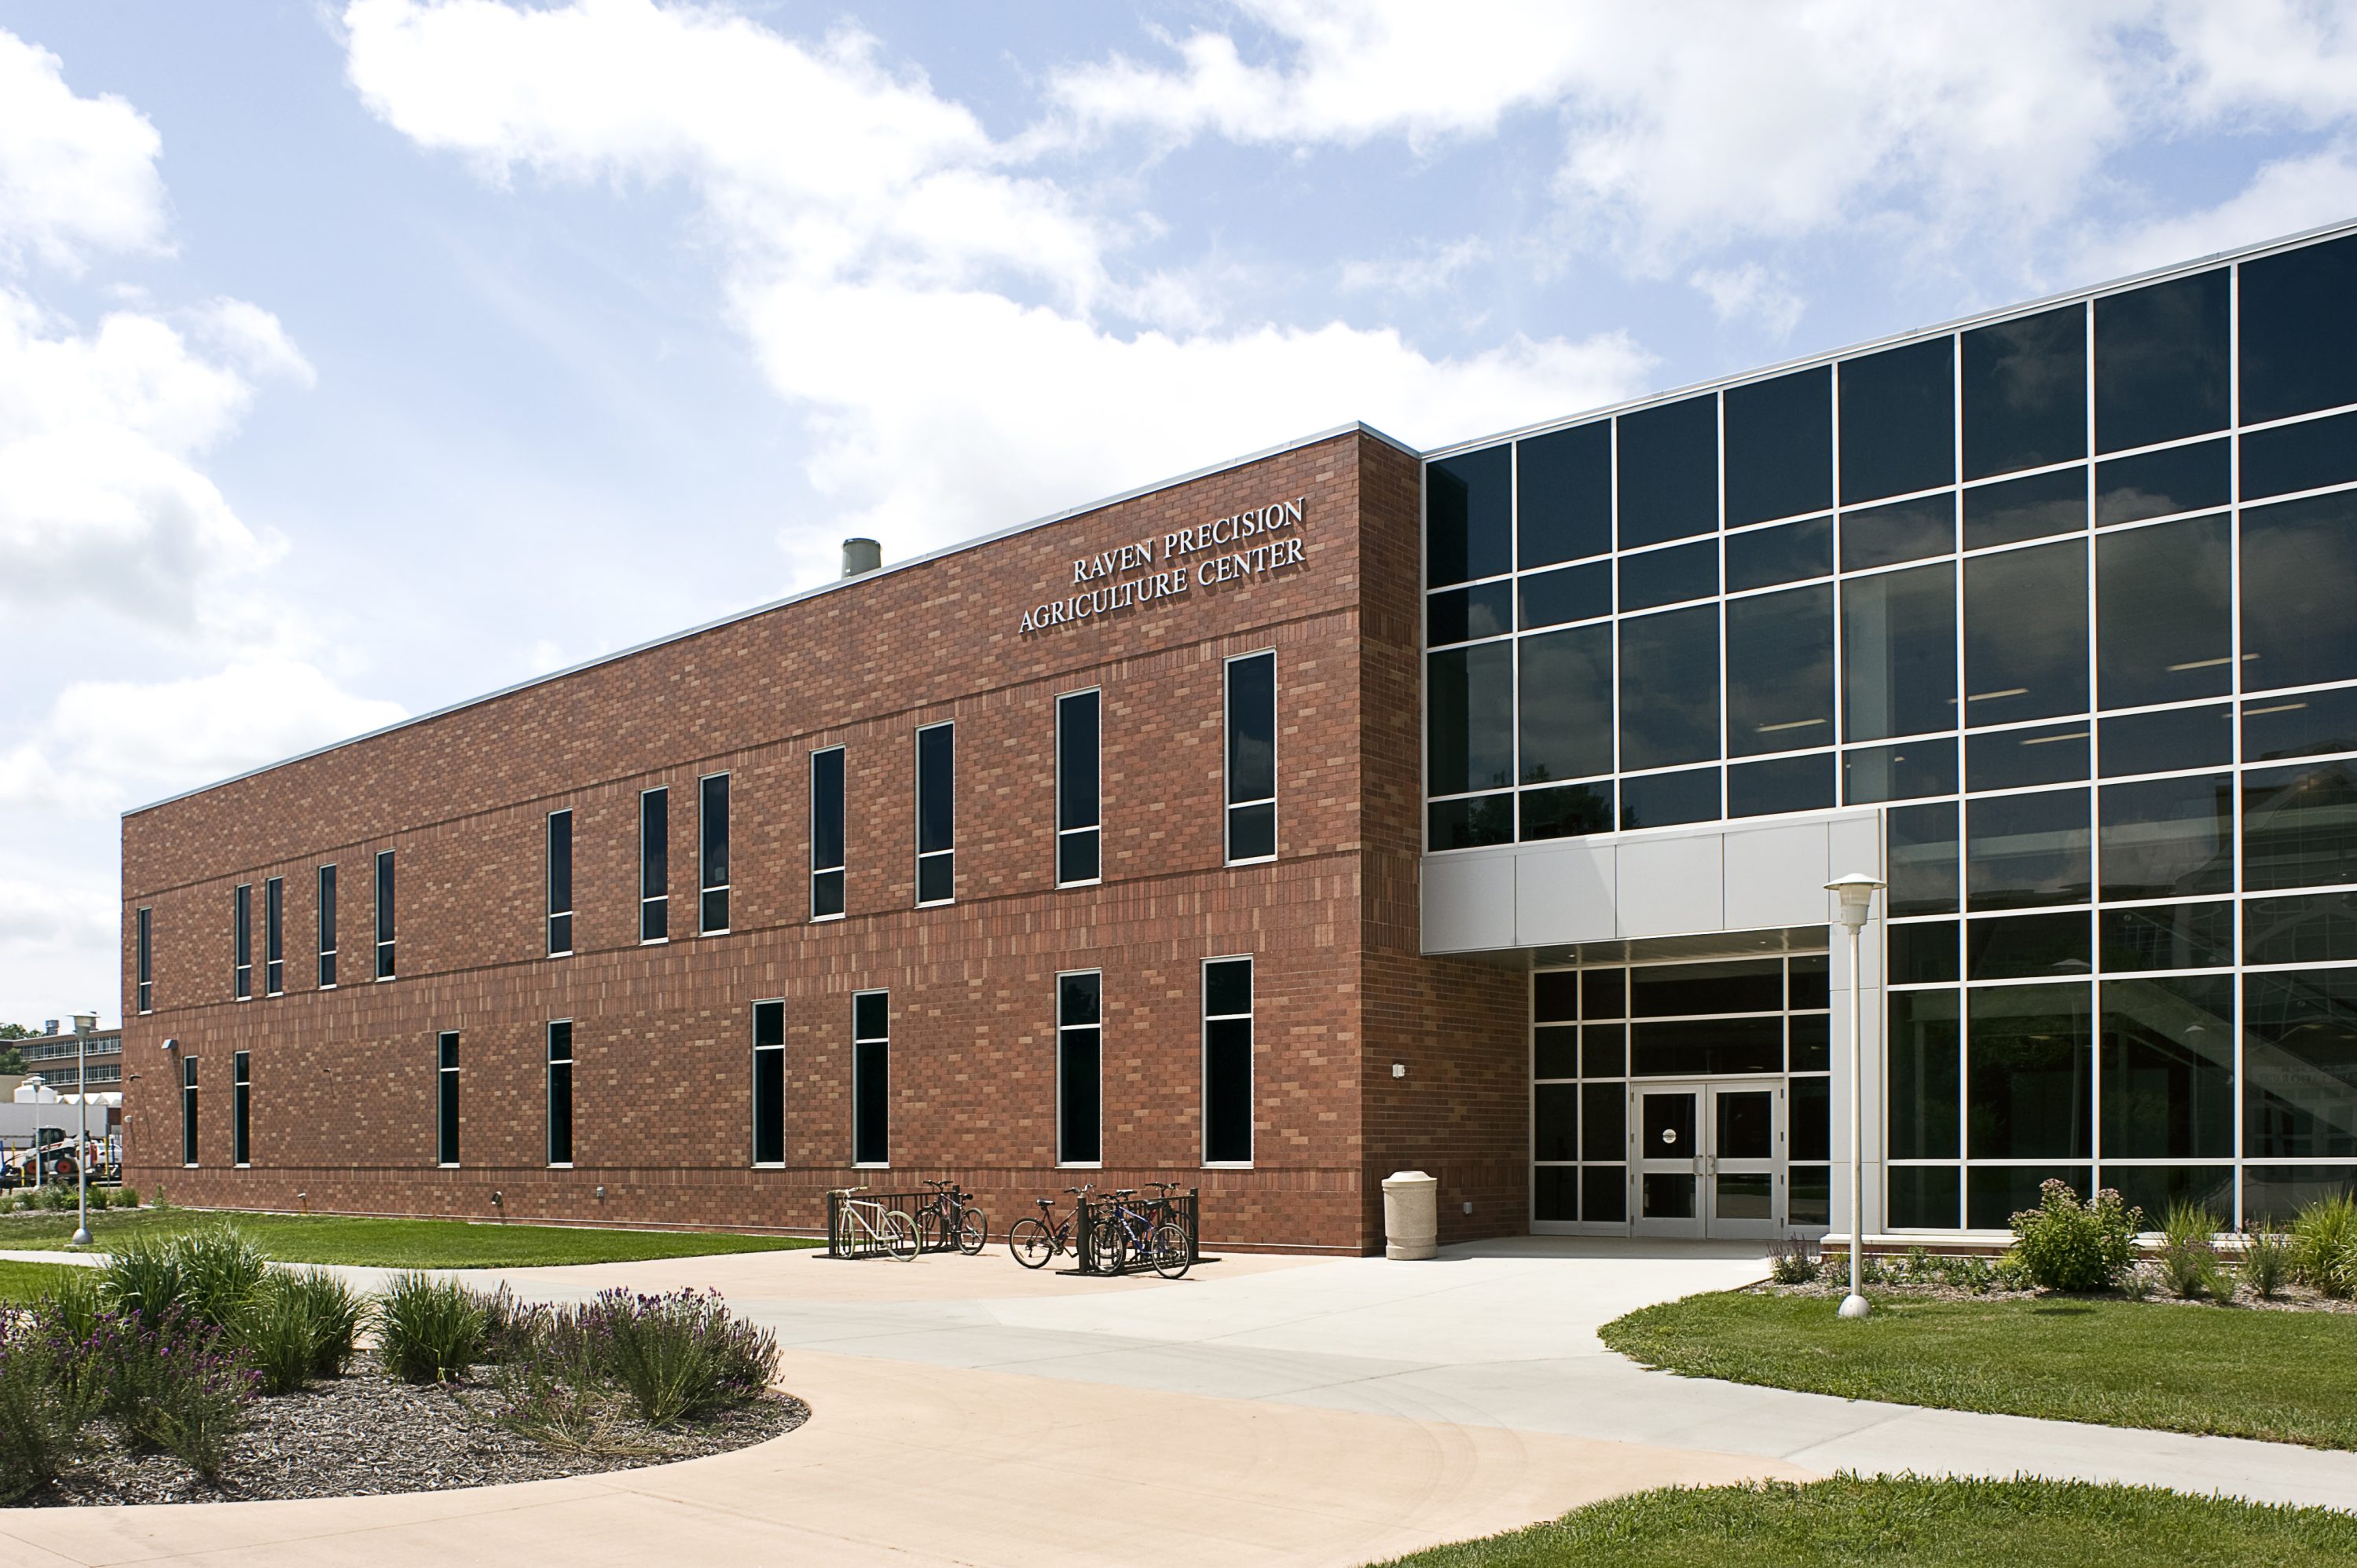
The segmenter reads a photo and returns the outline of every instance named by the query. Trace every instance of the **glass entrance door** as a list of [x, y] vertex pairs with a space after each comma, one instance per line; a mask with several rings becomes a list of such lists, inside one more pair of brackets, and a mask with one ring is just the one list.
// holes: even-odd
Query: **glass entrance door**
[[1632, 1122], [1637, 1133], [1631, 1178], [1635, 1186], [1634, 1229], [1638, 1234], [1697, 1237], [1705, 1235], [1704, 1147], [1703, 1133], [1704, 1091], [1696, 1086], [1646, 1086], [1632, 1090]]
[[1783, 1084], [1752, 1082], [1641, 1084], [1631, 1090], [1631, 1120], [1636, 1134], [1631, 1174], [1633, 1229], [1643, 1235], [1728, 1238], [1771, 1238], [1784, 1233]]

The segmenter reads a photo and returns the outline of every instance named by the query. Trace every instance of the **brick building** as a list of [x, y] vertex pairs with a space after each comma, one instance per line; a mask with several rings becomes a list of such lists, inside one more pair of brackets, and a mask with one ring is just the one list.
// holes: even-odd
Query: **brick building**
[[[1852, 1225], [1844, 1166], [1857, 1155], [1862, 1229], [1904, 1240], [1996, 1232], [2049, 1176], [2251, 1223], [2357, 1181], [2357, 225], [2348, 225], [1421, 456], [1356, 426], [896, 565], [128, 814], [124, 837], [126, 1055], [131, 1175], [187, 1202], [641, 1223], [815, 1228], [828, 1187], [959, 1176], [1003, 1225], [1039, 1193], [1172, 1176], [1200, 1187], [1211, 1244], [1363, 1251], [1381, 1241], [1380, 1177], [1417, 1166], [1439, 1177], [1443, 1240], [1536, 1231], [1756, 1237]], [[1882, 883], [1853, 964], [1824, 883], [1853, 871]]]

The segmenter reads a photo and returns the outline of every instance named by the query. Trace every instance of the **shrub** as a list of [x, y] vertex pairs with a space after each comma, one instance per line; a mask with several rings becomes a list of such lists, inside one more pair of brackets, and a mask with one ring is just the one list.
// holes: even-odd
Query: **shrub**
[[136, 1189], [126, 1185], [116, 1189], [111, 1201], [111, 1208], [135, 1209], [140, 1206], [140, 1196]]
[[1796, 1235], [1770, 1242], [1766, 1252], [1771, 1277], [1779, 1284], [1796, 1285], [1809, 1283], [1817, 1277], [1821, 1264], [1820, 1249], [1813, 1240]]
[[2279, 1230], [2265, 1228], [2246, 1234], [2241, 1250], [2240, 1268], [2243, 1277], [2262, 1299], [2271, 1299], [2277, 1295], [2293, 1273], [2293, 1247], [2290, 1239]]
[[341, 1376], [348, 1369], [367, 1310], [366, 1300], [328, 1270], [316, 1268], [274, 1273], [272, 1288], [293, 1295], [302, 1301], [310, 1329], [312, 1376], [325, 1378]]
[[2083, 1205], [2068, 1183], [2050, 1178], [2041, 1184], [2040, 1205], [2010, 1217], [2015, 1241], [2013, 1252], [2029, 1279], [2041, 1289], [2087, 1293], [2105, 1289], [2126, 1273], [2134, 1258], [2134, 1239], [2143, 1223], [2142, 1210], [2125, 1204], [2117, 1192], [2104, 1188]]
[[498, 1378], [503, 1402], [495, 1420], [550, 1447], [578, 1452], [614, 1452], [628, 1445], [614, 1433], [614, 1397], [608, 1386], [603, 1311], [595, 1306], [544, 1308], [533, 1320], [535, 1330], [525, 1339], [520, 1355], [502, 1363]]
[[2173, 1203], [2163, 1223], [2161, 1244], [2156, 1260], [2160, 1283], [2180, 1299], [2197, 1299], [2208, 1293], [2223, 1300], [2232, 1296], [2232, 1279], [2225, 1274], [2213, 1240], [2221, 1226], [2218, 1217], [2201, 1206], [2181, 1202]]
[[108, 1308], [135, 1316], [144, 1327], [153, 1328], [182, 1304], [184, 1290], [181, 1253], [177, 1246], [143, 1236], [136, 1236], [115, 1250], [102, 1273], [101, 1294]]
[[382, 1364], [393, 1375], [414, 1384], [462, 1379], [481, 1355], [487, 1317], [479, 1298], [458, 1284], [418, 1271], [397, 1274], [373, 1309]]
[[773, 1334], [735, 1319], [717, 1293], [700, 1294], [691, 1289], [659, 1296], [635, 1295], [618, 1288], [601, 1293], [595, 1304], [602, 1324], [611, 1369], [647, 1424], [661, 1429], [757, 1397], [774, 1372], [777, 1351]]
[[79, 1203], [77, 1184], [70, 1181], [53, 1180], [37, 1189], [37, 1200], [40, 1208], [52, 1212], [76, 1208]]
[[71, 1344], [83, 1345], [92, 1338], [106, 1309], [100, 1270], [80, 1267], [63, 1275], [59, 1284], [38, 1300], [31, 1314], [44, 1328]]
[[504, 1282], [488, 1294], [477, 1293], [474, 1298], [483, 1313], [481, 1359], [497, 1362], [507, 1362], [533, 1357], [559, 1309], [521, 1300]]
[[70, 1466], [88, 1447], [90, 1420], [97, 1412], [102, 1397], [97, 1380], [78, 1375], [79, 1366], [89, 1353], [86, 1344], [60, 1334], [57, 1323], [38, 1312], [0, 1317], [0, 1503], [12, 1502], [44, 1487]]
[[229, 1326], [238, 1319], [269, 1270], [266, 1261], [256, 1246], [235, 1228], [224, 1225], [186, 1234], [176, 1242], [182, 1281], [182, 1300], [197, 1316], [216, 1326]]
[[2346, 1192], [2311, 1203], [2300, 1210], [2292, 1226], [2291, 1245], [2295, 1273], [2301, 1281], [2327, 1296], [2345, 1299], [2357, 1293], [2357, 1201]]
[[273, 1394], [293, 1393], [307, 1386], [313, 1375], [314, 1335], [308, 1305], [298, 1294], [274, 1282], [252, 1294], [240, 1307], [231, 1329], [236, 1342], [258, 1375], [264, 1391]]
[[134, 1444], [172, 1452], [208, 1479], [216, 1478], [226, 1456], [228, 1439], [243, 1424], [246, 1408], [255, 1391], [258, 1378], [216, 1326], [200, 1321], [184, 1308], [175, 1308], [151, 1328], [135, 1316], [110, 1315], [102, 1323], [91, 1350], [102, 1374], [104, 1411]]
[[157, 1212], [168, 1211], [172, 1207], [164, 1188], [159, 1185], [153, 1206], [154, 1210]]

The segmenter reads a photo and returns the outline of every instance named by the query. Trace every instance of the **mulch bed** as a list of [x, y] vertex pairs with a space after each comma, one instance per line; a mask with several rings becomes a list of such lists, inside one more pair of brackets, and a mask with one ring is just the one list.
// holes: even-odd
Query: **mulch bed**
[[252, 1423], [231, 1444], [232, 1456], [217, 1484], [207, 1482], [176, 1456], [128, 1452], [101, 1422], [101, 1453], [20, 1507], [309, 1498], [432, 1491], [523, 1482], [639, 1467], [728, 1452], [791, 1432], [809, 1418], [809, 1409], [798, 1399], [773, 1392], [740, 1409], [662, 1433], [636, 1429], [628, 1453], [586, 1454], [555, 1451], [491, 1423], [487, 1412], [494, 1397], [486, 1388], [413, 1387], [367, 1369], [296, 1394], [256, 1400]]

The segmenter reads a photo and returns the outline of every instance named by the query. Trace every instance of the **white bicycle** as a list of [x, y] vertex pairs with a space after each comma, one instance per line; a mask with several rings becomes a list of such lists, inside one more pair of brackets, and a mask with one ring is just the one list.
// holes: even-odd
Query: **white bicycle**
[[913, 1262], [920, 1251], [916, 1225], [907, 1213], [886, 1208], [880, 1201], [856, 1198], [856, 1194], [868, 1190], [864, 1187], [831, 1190], [830, 1196], [838, 1201], [843, 1241], [847, 1256], [858, 1257], [881, 1249], [898, 1261]]

